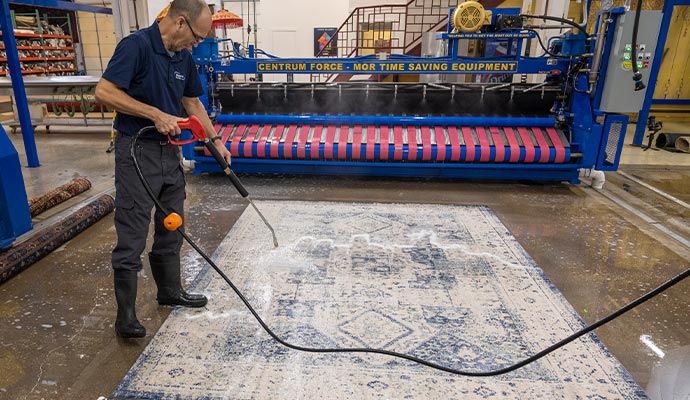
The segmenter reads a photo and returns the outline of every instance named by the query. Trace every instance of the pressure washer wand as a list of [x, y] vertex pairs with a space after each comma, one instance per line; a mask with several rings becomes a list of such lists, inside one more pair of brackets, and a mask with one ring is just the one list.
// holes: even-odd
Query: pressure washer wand
[[274, 230], [262, 213], [259, 210], [254, 203], [251, 198], [248, 197], [249, 193], [242, 184], [240, 180], [230, 168], [226, 161], [215, 147], [210, 139], [207, 138], [203, 140], [206, 147], [221, 167], [232, 183], [241, 195], [242, 197], [246, 198], [268, 228], [272, 234], [274, 247], [278, 247], [279, 244]]
[[180, 145], [190, 143], [198, 140], [202, 141], [227, 176], [243, 198], [246, 198], [268, 228], [272, 235], [274, 247], [279, 247], [277, 238], [274, 230], [267, 220], [248, 196], [250, 195], [239, 179], [230, 168], [227, 162], [213, 144], [213, 143], [206, 135], [203, 126], [197, 117], [191, 116], [188, 120], [178, 122], [178, 126], [182, 129], [187, 129], [191, 131], [193, 138], [186, 141], [178, 142], [170, 140], [171, 143]]

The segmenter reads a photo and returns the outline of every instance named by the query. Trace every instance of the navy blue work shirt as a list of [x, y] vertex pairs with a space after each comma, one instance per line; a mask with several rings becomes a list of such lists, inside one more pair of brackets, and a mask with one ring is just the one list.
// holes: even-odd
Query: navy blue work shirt
[[[118, 45], [102, 77], [123, 89], [131, 97], [141, 102], [155, 107], [166, 113], [176, 116], [182, 116], [182, 97], [198, 97], [204, 93], [190, 52], [186, 48], [171, 55], [163, 44], [158, 22], [154, 22], [150, 27], [139, 30], [122, 39]], [[118, 112], [114, 124], [116, 130], [126, 135], [134, 135], [143, 127], [155, 125], [152, 121]], [[161, 135], [154, 130], [145, 133], [140, 137], [160, 139]]]

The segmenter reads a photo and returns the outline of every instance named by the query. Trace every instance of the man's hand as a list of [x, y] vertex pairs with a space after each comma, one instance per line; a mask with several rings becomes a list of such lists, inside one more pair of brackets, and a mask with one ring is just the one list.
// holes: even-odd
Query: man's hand
[[231, 154], [224, 145], [221, 140], [215, 140], [213, 141], [214, 145], [221, 155], [227, 162], [228, 166], [232, 165], [231, 164]]
[[175, 136], [180, 134], [181, 130], [178, 125], [178, 121], [184, 121], [185, 119], [168, 114], [161, 111], [153, 121], [158, 132], [165, 135], [170, 135]]
[[[209, 139], [217, 135], [213, 124], [210, 120], [202, 103], [197, 97], [183, 97], [182, 103], [189, 116], [193, 115], [198, 118], [205, 128], [206, 134]], [[221, 140], [213, 140], [213, 144], [223, 158], [227, 161], [229, 166], [231, 163], [231, 155]]]

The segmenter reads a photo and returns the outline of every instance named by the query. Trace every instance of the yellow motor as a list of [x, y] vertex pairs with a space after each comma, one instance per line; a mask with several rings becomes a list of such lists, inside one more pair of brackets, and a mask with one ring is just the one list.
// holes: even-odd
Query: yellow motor
[[478, 1], [466, 1], [466, 2], [459, 4], [452, 15], [452, 21], [451, 21], [454, 32], [476, 32], [480, 30], [483, 25], [486, 25], [491, 23], [492, 12], [484, 9], [484, 8]]

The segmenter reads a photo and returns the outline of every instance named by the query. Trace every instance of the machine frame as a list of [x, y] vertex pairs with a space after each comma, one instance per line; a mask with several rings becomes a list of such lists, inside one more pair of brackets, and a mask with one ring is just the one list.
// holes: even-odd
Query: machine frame
[[[263, 52], [250, 48], [249, 57], [236, 57], [230, 60], [219, 55], [217, 38], [207, 39], [194, 50], [194, 58], [208, 97], [204, 99], [210, 113], [220, 125], [236, 123], [271, 124], [288, 123], [292, 117], [284, 115], [246, 115], [218, 113], [219, 105], [215, 98], [223, 76], [227, 74], [308, 74], [329, 72], [343, 74], [509, 74], [545, 74], [548, 80], [560, 85], [568, 99], [555, 103], [550, 118], [537, 118], [523, 122], [529, 126], [559, 126], [565, 128], [570, 140], [570, 160], [565, 163], [401, 162], [362, 160], [338, 160], [276, 157], [266, 158], [235, 156], [232, 168], [239, 172], [314, 174], [347, 174], [356, 175], [551, 180], [578, 183], [579, 169], [617, 170], [628, 120], [626, 115], [601, 112], [595, 107], [600, 103], [603, 78], [589, 91], [588, 71], [592, 70], [592, 53], [585, 54], [588, 38], [584, 33], [569, 32], [550, 44], [559, 45], [561, 52], [558, 56], [526, 57], [522, 55], [525, 40], [533, 38], [535, 33], [521, 29], [498, 32], [453, 32], [449, 23], [448, 32], [437, 35], [438, 39], [448, 41], [448, 53], [446, 57], [424, 58], [401, 55], [388, 55], [384, 58], [374, 55], [352, 58], [331, 58], [327, 59], [256, 57]], [[422, 117], [414, 121], [402, 116], [345, 116], [301, 115], [296, 123], [309, 124], [319, 120], [323, 123], [400, 125], [429, 124], [447, 127], [460, 122], [453, 117]], [[457, 51], [460, 40], [477, 39], [506, 39], [517, 42], [517, 50], [501, 57], [473, 58], [459, 56]], [[195, 160], [195, 174], [219, 170], [211, 157], [199, 155], [190, 144], [184, 151], [185, 158]], [[515, 122], [509, 117], [498, 117], [487, 120], [469, 118], [466, 122], [505, 126]], [[614, 30], [609, 28], [601, 39], [605, 42], [601, 49], [604, 61], [612, 48]], [[498, 15], [518, 15], [520, 9], [490, 9], [494, 24]], [[293, 83], [287, 82], [258, 82], [250, 84], [260, 92], [261, 86], [282, 85], [287, 92]], [[622, 7], [606, 13], [611, 23], [626, 12]], [[584, 59], [588, 67], [573, 73], [573, 68]], [[495, 88], [499, 85], [488, 85], [481, 90]], [[335, 88], [341, 83], [329, 83]], [[454, 90], [453, 85], [442, 85]]]

